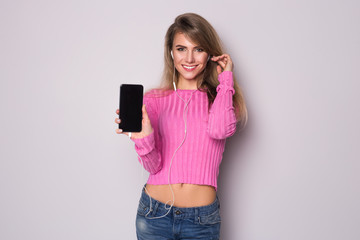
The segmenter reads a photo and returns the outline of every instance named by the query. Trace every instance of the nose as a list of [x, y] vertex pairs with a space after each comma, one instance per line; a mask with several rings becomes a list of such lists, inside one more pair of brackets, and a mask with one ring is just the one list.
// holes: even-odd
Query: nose
[[186, 62], [190, 63], [194, 62], [194, 53], [191, 51], [187, 51], [186, 60]]

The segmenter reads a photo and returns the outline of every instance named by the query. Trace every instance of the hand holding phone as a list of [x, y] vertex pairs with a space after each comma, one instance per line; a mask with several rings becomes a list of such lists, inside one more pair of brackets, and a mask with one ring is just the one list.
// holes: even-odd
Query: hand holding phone
[[[132, 134], [131, 138], [143, 138], [147, 136], [153, 132], [153, 129], [149, 118], [147, 113], [145, 105], [143, 105], [142, 110], [142, 117], [143, 115], [142, 124], [142, 131], [140, 132], [132, 132]], [[129, 136], [129, 132], [125, 132], [121, 129], [116, 129], [116, 133], [119, 134], [124, 134]], [[121, 123], [121, 119], [117, 118], [115, 118], [115, 123]], [[119, 115], [120, 112], [118, 108], [115, 112]]]
[[119, 124], [119, 129], [115, 129], [118, 134], [123, 133], [127, 135], [131, 132], [132, 134], [132, 138], [142, 138], [150, 134], [153, 130], [151, 125], [150, 120], [147, 114], [145, 106], [142, 104], [143, 100], [143, 85], [125, 84], [120, 85], [120, 101], [119, 108], [116, 112], [120, 118], [116, 118], [115, 122]]

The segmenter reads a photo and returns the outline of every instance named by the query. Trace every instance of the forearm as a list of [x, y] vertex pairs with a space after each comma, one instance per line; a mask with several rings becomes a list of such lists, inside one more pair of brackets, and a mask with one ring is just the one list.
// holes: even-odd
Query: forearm
[[155, 143], [154, 132], [149, 135], [143, 138], [136, 139], [132, 139], [135, 143], [135, 149], [138, 155], [138, 159], [140, 163], [141, 163], [145, 170], [147, 170], [149, 173], [154, 174], [159, 171], [162, 167], [161, 156], [159, 150], [156, 148]]
[[227, 70], [219, 75], [219, 81], [220, 83], [217, 88], [217, 95], [210, 109], [209, 113], [208, 130], [207, 128], [208, 133], [212, 138], [219, 139], [224, 139], [234, 134], [236, 130], [236, 122], [235, 109], [233, 105], [233, 96], [235, 92], [234, 87], [232, 72]]

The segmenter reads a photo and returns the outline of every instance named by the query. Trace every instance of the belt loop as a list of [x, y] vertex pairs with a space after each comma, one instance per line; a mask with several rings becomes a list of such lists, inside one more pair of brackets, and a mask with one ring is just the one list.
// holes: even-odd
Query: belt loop
[[194, 215], [195, 219], [194, 219], [196, 223], [198, 221], [199, 213], [199, 209], [197, 208], [194, 209], [195, 211]]

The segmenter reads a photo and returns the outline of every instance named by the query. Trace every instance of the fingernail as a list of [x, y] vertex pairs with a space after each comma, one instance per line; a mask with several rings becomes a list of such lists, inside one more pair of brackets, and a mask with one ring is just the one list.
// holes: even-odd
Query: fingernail
[[123, 132], [123, 130], [122, 129], [118, 129], [118, 132]]

